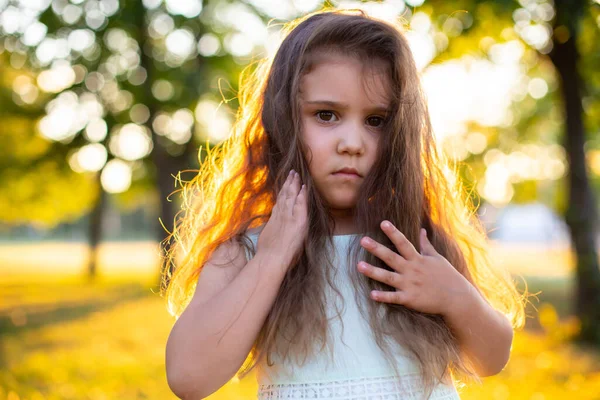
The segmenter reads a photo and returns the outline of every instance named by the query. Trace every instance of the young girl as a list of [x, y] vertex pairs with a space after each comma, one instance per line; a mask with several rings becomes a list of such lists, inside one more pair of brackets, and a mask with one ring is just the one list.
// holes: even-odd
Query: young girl
[[[356, 12], [327, 11], [311, 15], [289, 25], [286, 36], [274, 58], [263, 62], [242, 87], [238, 119], [230, 139], [207, 157], [198, 176], [184, 188], [185, 214], [172, 234], [181, 251], [174, 274], [164, 277], [170, 309], [178, 317], [167, 343], [166, 364], [168, 382], [174, 393], [184, 399], [200, 399], [216, 391], [236, 374], [240, 378], [255, 369], [259, 387], [258, 398], [343, 399], [457, 399], [458, 378], [474, 379], [499, 373], [508, 361], [514, 328], [522, 325], [524, 305], [509, 276], [491, 268], [486, 256], [484, 234], [458, 184], [436, 148], [426, 105], [408, 43], [397, 27]], [[175, 249], [166, 262], [175, 263]]]

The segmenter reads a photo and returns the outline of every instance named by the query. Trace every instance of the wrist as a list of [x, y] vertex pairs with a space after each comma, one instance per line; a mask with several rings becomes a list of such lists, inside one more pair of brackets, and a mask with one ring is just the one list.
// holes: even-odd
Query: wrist
[[445, 320], [454, 320], [458, 317], [466, 315], [473, 311], [475, 308], [480, 306], [481, 296], [472, 284], [465, 278], [461, 276], [460, 283], [451, 287], [448, 298], [444, 302], [445, 306], [441, 314]]
[[268, 265], [270, 269], [273, 269], [281, 271], [286, 272], [290, 265], [292, 258], [288, 255], [283, 252], [275, 251], [268, 249], [258, 249], [254, 258], [257, 258], [261, 264]]

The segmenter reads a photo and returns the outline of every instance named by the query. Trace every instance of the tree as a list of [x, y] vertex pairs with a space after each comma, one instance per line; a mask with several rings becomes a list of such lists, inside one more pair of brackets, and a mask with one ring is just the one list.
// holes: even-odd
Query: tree
[[577, 45], [585, 7], [585, 1], [575, 1], [555, 0], [556, 15], [554, 22], [553, 46], [550, 57], [560, 77], [565, 122], [564, 145], [567, 152], [570, 167], [568, 172], [569, 192], [569, 201], [565, 217], [571, 233], [572, 244], [577, 255], [576, 266], [577, 289], [576, 300], [576, 312], [581, 322], [580, 341], [600, 345], [600, 273], [596, 240], [598, 216], [596, 201], [589, 180], [584, 146], [586, 139], [583, 115], [582, 94], [583, 86], [578, 66], [580, 55]]
[[[237, 22], [216, 14], [243, 16], [250, 23], [263, 23], [258, 10], [241, 2], [228, 3], [194, 0], [185, 3], [176, 1], [101, 1], [84, 0], [71, 3], [56, 1], [38, 4], [17, 0], [4, 2], [0, 14], [4, 21], [15, 21], [1, 26], [2, 45], [7, 57], [19, 59], [33, 74], [33, 86], [40, 94], [34, 103], [41, 112], [31, 118], [39, 118], [39, 131], [62, 152], [63, 165], [81, 173], [96, 193], [81, 210], [91, 210], [89, 242], [93, 254], [101, 236], [100, 223], [108, 194], [119, 196], [125, 189], [138, 194], [137, 201], [143, 201], [149, 194], [158, 195], [160, 221], [156, 220], [156, 237], [160, 241], [172, 230], [178, 204], [167, 197], [174, 192], [177, 173], [199, 166], [197, 148], [210, 138], [209, 128], [197, 122], [213, 118], [205, 112], [206, 97], [212, 97], [218, 106], [216, 79], [229, 82], [235, 92], [236, 78], [256, 44], [245, 41], [234, 26]], [[95, 274], [95, 256], [91, 256], [89, 274]], [[227, 116], [228, 104], [223, 104], [219, 114]], [[227, 90], [226, 97], [235, 97]]]
[[[581, 72], [591, 74], [599, 59], [600, 47], [597, 40], [588, 40], [583, 55], [577, 48], [582, 45], [580, 38], [597, 35], [598, 27], [593, 24], [600, 13], [598, 4], [581, 1], [557, 0], [553, 2], [520, 1], [521, 8], [515, 2], [502, 1], [494, 2], [478, 1], [440, 2], [432, 0], [427, 2], [438, 15], [444, 14], [440, 24], [447, 23], [453, 8], [467, 12], [474, 17], [473, 25], [466, 28], [456, 39], [450, 40], [449, 53], [442, 53], [441, 58], [453, 57], [465, 52], [464, 40], [482, 40], [492, 25], [496, 31], [487, 37], [501, 37], [508, 26], [514, 24], [513, 31], [518, 33], [522, 40], [536, 50], [540, 59], [550, 62], [560, 81], [560, 97], [554, 98], [554, 107], [561, 103], [565, 129], [562, 142], [566, 152], [569, 166], [566, 178], [568, 182], [568, 199], [565, 218], [570, 230], [572, 243], [576, 256], [576, 277], [575, 312], [581, 323], [581, 330], [576, 340], [600, 346], [600, 271], [596, 246], [597, 222], [597, 205], [589, 178], [585, 150], [586, 145], [599, 146], [589, 139], [596, 136], [586, 135], [586, 126], [590, 127], [590, 133], [598, 130], [598, 122], [592, 119], [586, 124], [583, 108], [584, 93], [598, 93], [600, 86], [596, 80], [588, 79], [584, 82], [581, 78]], [[598, 109], [600, 102], [590, 96], [587, 108]], [[537, 116], [544, 119], [543, 114]]]

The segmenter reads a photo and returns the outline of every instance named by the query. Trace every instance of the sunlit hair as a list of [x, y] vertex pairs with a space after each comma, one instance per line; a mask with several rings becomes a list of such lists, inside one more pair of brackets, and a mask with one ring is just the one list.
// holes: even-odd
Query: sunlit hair
[[[470, 280], [493, 306], [507, 316], [516, 329], [524, 323], [523, 300], [509, 274], [492, 266], [487, 256], [487, 238], [468, 196], [456, 174], [435, 143], [426, 104], [409, 46], [399, 27], [370, 17], [356, 11], [327, 11], [309, 15], [287, 24], [285, 38], [275, 56], [245, 70], [241, 77], [240, 106], [231, 136], [221, 145], [209, 152], [197, 176], [181, 189], [184, 200], [182, 214], [171, 236], [176, 245], [165, 260], [167, 266], [177, 265], [172, 275], [166, 267], [163, 287], [171, 312], [178, 317], [191, 299], [198, 276], [217, 247], [227, 241], [234, 241], [251, 252], [255, 251], [245, 232], [266, 224], [278, 193], [291, 169], [298, 171], [308, 190], [309, 212], [309, 233], [299, 261], [288, 270], [278, 295], [246, 361], [237, 374], [245, 377], [265, 355], [269, 363], [274, 353], [303, 360], [327, 346], [325, 291], [327, 283], [336, 290], [330, 275], [332, 259], [326, 247], [332, 243], [333, 221], [309, 174], [306, 152], [302, 144], [299, 93], [302, 77], [329, 55], [350, 56], [362, 61], [367, 73], [383, 65], [389, 81], [390, 113], [383, 128], [377, 161], [364, 179], [356, 206], [355, 222], [360, 231], [393, 249], [393, 245], [378, 226], [383, 219], [390, 220], [419, 249], [419, 229], [425, 227], [432, 245], [462, 274]], [[430, 390], [442, 380], [452, 378], [457, 385], [462, 379], [479, 381], [473, 369], [461, 355], [452, 333], [440, 315], [422, 313], [405, 307], [367, 300], [372, 289], [391, 290], [389, 286], [361, 275], [353, 268], [348, 269], [357, 291], [356, 299], [373, 330], [376, 341], [392, 365], [396, 366], [387, 337], [398, 343], [417, 360], [426, 389]], [[352, 266], [361, 258], [373, 265], [390, 270], [381, 260], [361, 250], [356, 236], [352, 244]]]

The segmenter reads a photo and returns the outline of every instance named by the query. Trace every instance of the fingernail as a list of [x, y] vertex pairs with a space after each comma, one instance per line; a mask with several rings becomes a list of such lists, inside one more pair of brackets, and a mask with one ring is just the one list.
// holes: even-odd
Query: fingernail
[[370, 245], [374, 244], [373, 243], [373, 242], [370, 238], [366, 237], [363, 240], [365, 244]]
[[290, 169], [289, 175], [292, 175], [294, 172], [293, 168], [291, 171]]
[[387, 221], [383, 222], [383, 227], [384, 227], [388, 229], [392, 227], [391, 223]]

